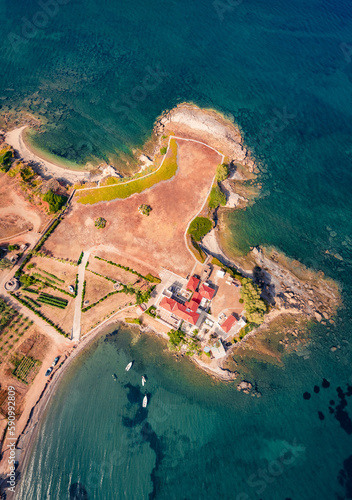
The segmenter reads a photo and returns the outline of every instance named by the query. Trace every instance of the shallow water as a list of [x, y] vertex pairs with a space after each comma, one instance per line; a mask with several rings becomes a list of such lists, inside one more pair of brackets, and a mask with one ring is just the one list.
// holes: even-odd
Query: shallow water
[[[246, 0], [220, 14], [218, 2], [159, 2], [68, 1], [32, 34], [23, 25], [43, 8], [33, 1], [1, 2], [1, 109], [27, 110], [43, 117], [45, 132], [36, 138], [37, 145], [78, 164], [97, 157], [113, 161], [148, 139], [155, 118], [165, 109], [185, 100], [220, 110], [239, 124], [247, 144], [254, 150], [260, 166], [261, 195], [252, 207], [229, 216], [232, 249], [243, 252], [258, 244], [273, 245], [307, 265], [322, 270], [340, 283], [344, 303], [332, 327], [316, 326], [311, 333], [311, 346], [300, 354], [286, 358], [283, 369], [251, 360], [250, 375], [264, 395], [259, 400], [238, 393], [233, 385], [216, 384], [185, 361], [175, 363], [156, 340], [143, 338], [133, 345], [128, 332], [101, 340], [71, 369], [47, 414], [19, 499], [70, 498], [85, 498], [77, 483], [84, 485], [89, 499], [202, 498], [292, 500], [352, 498], [348, 480], [351, 445], [350, 421], [351, 399], [346, 395], [351, 382], [351, 324], [352, 204], [351, 199], [352, 71], [351, 8], [349, 2], [271, 0], [267, 3]], [[140, 375], [146, 371], [151, 399], [145, 414], [140, 409]], [[137, 360], [135, 368], [126, 378], [123, 368], [131, 357]], [[284, 455], [288, 445], [294, 452], [293, 457]], [[110, 374], [116, 371], [120, 381], [114, 383]], [[332, 384], [322, 389], [323, 377]], [[311, 399], [302, 398], [307, 391]]]
[[[237, 392], [235, 384], [216, 383], [187, 360], [177, 362], [166, 352], [164, 341], [125, 330], [120, 330], [95, 341], [92, 347], [70, 368], [47, 413], [17, 498], [49, 499], [80, 498], [114, 500], [118, 498], [139, 499], [223, 498], [236, 499], [335, 498], [335, 493], [344, 491], [336, 480], [342, 465], [341, 459], [350, 453], [350, 436], [328, 409], [333, 398], [335, 409], [340, 401], [336, 391], [338, 383], [346, 393], [347, 384], [342, 382], [343, 370], [317, 364], [325, 345], [323, 340], [305, 352], [305, 357], [293, 356], [283, 369], [271, 366], [249, 366], [257, 380], [264, 397], [255, 399]], [[150, 399], [145, 410], [141, 405], [145, 391]], [[133, 367], [127, 374], [124, 369], [130, 360], [135, 360]], [[323, 377], [328, 378], [331, 387], [323, 388]], [[143, 373], [147, 376], [146, 387], [140, 386]], [[311, 396], [309, 401], [302, 396], [307, 390]], [[88, 496], [78, 496], [84, 489]], [[111, 377], [114, 372], [117, 376], [117, 382]], [[325, 419], [320, 421], [319, 410]], [[320, 392], [313, 392], [316, 384]]]

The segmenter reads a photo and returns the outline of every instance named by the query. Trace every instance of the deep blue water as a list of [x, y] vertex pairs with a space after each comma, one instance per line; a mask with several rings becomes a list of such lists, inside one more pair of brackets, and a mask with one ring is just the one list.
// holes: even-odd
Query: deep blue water
[[[155, 118], [164, 110], [186, 100], [217, 109], [237, 121], [260, 166], [261, 195], [252, 207], [229, 216], [233, 248], [245, 252], [252, 244], [273, 245], [307, 265], [322, 270], [340, 283], [344, 303], [333, 327], [313, 327], [307, 355], [286, 357], [284, 369], [253, 362], [252, 374], [264, 394], [260, 401], [237, 393], [236, 388], [213, 383], [186, 363], [176, 363], [165, 354], [157, 341], [143, 340], [132, 346], [128, 333], [104, 340], [80, 361], [62, 386], [44, 425], [19, 499], [69, 498], [69, 486], [82, 481], [90, 499], [199, 498], [247, 499], [298, 500], [352, 498], [349, 459], [351, 452], [351, 398], [347, 395], [351, 379], [351, 351], [352, 151], [352, 8], [348, 2], [284, 0], [230, 2], [172, 1], [129, 2], [62, 0], [52, 17], [40, 17], [43, 3], [15, 0], [1, 3], [1, 96], [2, 112], [26, 110], [42, 117], [44, 132], [36, 137], [38, 146], [79, 164], [97, 157], [114, 161], [148, 139]], [[138, 415], [139, 390], [112, 383], [111, 372], [132, 356], [140, 361], [151, 374], [151, 402], [147, 415]], [[299, 451], [278, 471], [273, 464], [288, 445]], [[178, 408], [161, 423], [154, 417], [162, 403]], [[101, 464], [105, 464], [98, 485], [88, 475]], [[271, 471], [264, 484], [251, 486], [270, 465]], [[109, 456], [118, 450], [128, 459], [110, 460]], [[131, 429], [123, 418], [141, 418]], [[324, 377], [331, 383], [329, 389], [320, 387]], [[102, 413], [94, 403], [96, 398], [105, 407]], [[94, 416], [92, 427], [87, 420], [88, 414]], [[312, 395], [308, 401], [302, 397], [306, 391]], [[334, 344], [340, 347], [334, 353], [329, 350]], [[315, 384], [321, 388], [319, 393], [312, 391]]]

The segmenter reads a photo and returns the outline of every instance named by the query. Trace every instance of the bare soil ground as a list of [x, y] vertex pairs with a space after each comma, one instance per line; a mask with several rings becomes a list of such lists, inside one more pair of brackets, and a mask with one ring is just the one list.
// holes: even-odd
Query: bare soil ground
[[[155, 273], [164, 267], [186, 276], [194, 266], [194, 260], [185, 246], [184, 233], [189, 222], [201, 208], [211, 184], [217, 164], [221, 162], [221, 157], [214, 151], [205, 146], [195, 143], [178, 140], [178, 160], [179, 168], [176, 176], [168, 181], [162, 182], [147, 191], [124, 200], [116, 200], [91, 206], [74, 203], [73, 209], [65, 218], [45, 244], [45, 248], [58, 257], [78, 258], [81, 250], [99, 246], [111, 245], [127, 258], [130, 266], [132, 261], [143, 263]], [[148, 204], [153, 208], [149, 217], [141, 215], [138, 211], [139, 204]], [[94, 228], [94, 220], [101, 215], [108, 221], [104, 230]]]
[[[99, 260], [94, 258], [90, 258], [89, 265], [89, 269], [111, 278], [127, 285], [136, 285], [140, 284], [141, 279], [136, 275], [118, 267], [110, 264], [104, 261]], [[116, 259], [116, 255], [108, 259], [111, 260], [122, 265], [128, 265], [126, 264], [121, 264], [120, 259], [114, 260], [112, 259], [114, 258]], [[134, 269], [137, 271], [142, 274], [140, 270]], [[129, 267], [131, 267], [131, 262], [129, 262]]]
[[211, 308], [213, 316], [217, 317], [223, 310], [228, 317], [231, 313], [235, 313], [239, 316], [243, 309], [243, 304], [239, 303], [240, 295], [240, 288], [236, 288], [234, 285], [230, 285], [226, 283], [227, 275], [223, 278], [218, 278], [214, 273], [211, 277], [211, 281], [218, 286], [217, 292], [212, 302]]
[[38, 233], [44, 226], [50, 218], [26, 201], [20, 194], [20, 191], [17, 178], [12, 178], [5, 174], [0, 174], [0, 241], [10, 240], [13, 236], [23, 231], [30, 230], [34, 233]]
[[[131, 264], [131, 260], [128, 255], [121, 254], [118, 249], [114, 248], [110, 245], [108, 246], [98, 248], [100, 249], [95, 254], [105, 259], [122, 265], [123, 266], [132, 268], [136, 271], [145, 276], [149, 273], [152, 273], [153, 268], [146, 263], [145, 263], [143, 259], [133, 259], [133, 262]], [[129, 271], [125, 276], [127, 280], [126, 283], [131, 282], [131, 277]], [[117, 271], [124, 272], [122, 269], [116, 268]], [[117, 267], [106, 264], [110, 267]], [[124, 282], [123, 278], [121, 281]], [[97, 261], [99, 259], [94, 259]]]
[[[81, 335], [83, 336], [96, 326], [98, 322], [101, 323], [109, 315], [128, 305], [130, 302], [134, 302], [134, 296], [128, 295], [122, 293], [118, 293], [109, 297], [100, 303], [85, 312], [82, 312], [81, 321]], [[126, 312], [126, 316], [128, 315]]]
[[86, 285], [85, 292], [85, 302], [88, 301], [87, 305], [95, 302], [106, 295], [110, 292], [114, 291], [113, 284], [112, 282], [100, 277], [93, 274], [88, 271], [85, 274]]

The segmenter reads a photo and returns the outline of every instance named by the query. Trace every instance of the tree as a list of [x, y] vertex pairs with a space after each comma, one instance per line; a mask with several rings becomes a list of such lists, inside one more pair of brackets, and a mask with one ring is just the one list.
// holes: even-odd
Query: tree
[[150, 297], [151, 297], [152, 289], [149, 289], [143, 292], [139, 290], [136, 293], [136, 302], [138, 305], [149, 301]]
[[100, 217], [95, 220], [95, 227], [100, 228], [105, 228], [106, 224], [107, 221], [104, 218]]
[[210, 219], [203, 217], [196, 217], [191, 223], [189, 227], [188, 232], [194, 239], [196, 241], [200, 241], [212, 228], [212, 222]]
[[23, 274], [20, 277], [20, 281], [25, 287], [29, 287], [31, 285], [36, 281], [34, 277], [29, 275]]
[[161, 155], [165, 155], [167, 151], [167, 147], [162, 147], [160, 150]]
[[149, 216], [150, 212], [152, 211], [152, 207], [151, 206], [146, 204], [143, 204], [139, 206], [138, 209], [139, 212], [144, 215]]
[[214, 209], [218, 207], [219, 205], [223, 206], [226, 205], [226, 197], [224, 193], [223, 193], [218, 185], [217, 185], [212, 188], [209, 199], [209, 207], [210, 209]]
[[61, 209], [63, 205], [65, 205], [67, 198], [66, 196], [62, 195], [55, 194], [52, 190], [50, 190], [43, 196], [43, 200], [49, 204], [49, 208], [51, 213], [54, 213]]
[[22, 180], [26, 182], [33, 178], [36, 175], [34, 171], [29, 165], [25, 166], [20, 170], [20, 173]]
[[228, 165], [224, 164], [221, 164], [217, 166], [215, 177], [217, 182], [221, 182], [227, 178], [229, 174], [229, 169]]
[[16, 311], [11, 308], [4, 300], [0, 298], [0, 332], [2, 331], [9, 322], [13, 319], [16, 314]]
[[182, 345], [185, 341], [185, 333], [180, 330], [175, 330], [173, 329], [168, 332], [169, 340], [169, 346], [170, 350], [175, 350], [179, 351], [180, 350]]
[[7, 151], [2, 150], [0, 153], [0, 171], [5, 172], [7, 172], [9, 169], [11, 165], [13, 156], [13, 152], [10, 150], [5, 150]]
[[6, 269], [10, 269], [12, 266], [12, 264], [10, 260], [5, 257], [5, 258], [0, 259], [0, 269], [2, 270]]
[[19, 245], [17, 244], [11, 244], [9, 245], [8, 246], [8, 251], [20, 250], [19, 249]]
[[196, 337], [192, 337], [187, 343], [187, 348], [186, 355], [192, 356], [195, 354], [199, 355], [201, 352], [200, 340]]
[[266, 304], [260, 296], [260, 289], [258, 285], [254, 284], [252, 280], [248, 278], [242, 278], [242, 286], [240, 291], [241, 297], [243, 301], [246, 314], [246, 318], [249, 323], [253, 323], [259, 326], [264, 320], [264, 315], [267, 310]]

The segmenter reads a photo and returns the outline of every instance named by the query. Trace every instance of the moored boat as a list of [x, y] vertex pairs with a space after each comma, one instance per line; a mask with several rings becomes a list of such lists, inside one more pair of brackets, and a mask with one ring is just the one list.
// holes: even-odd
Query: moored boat
[[142, 386], [144, 386], [146, 382], [146, 378], [143, 376], [142, 377]]
[[131, 369], [133, 362], [134, 361], [130, 362], [126, 367], [125, 370], [128, 371]]
[[116, 381], [117, 379], [117, 378], [116, 374], [112, 374], [113, 380]]
[[143, 399], [143, 402], [142, 405], [144, 409], [147, 405], [148, 401], [148, 399], [146, 394]]

